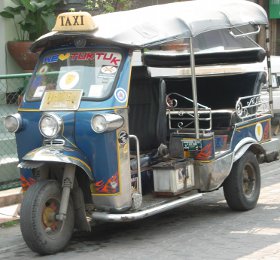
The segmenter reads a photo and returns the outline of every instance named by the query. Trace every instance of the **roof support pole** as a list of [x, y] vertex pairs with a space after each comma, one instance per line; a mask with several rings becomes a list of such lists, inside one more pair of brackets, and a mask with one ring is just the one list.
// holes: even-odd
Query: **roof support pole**
[[198, 104], [197, 97], [197, 86], [195, 70], [195, 61], [193, 45], [193, 39], [194, 38], [190, 37], [190, 63], [191, 67], [192, 83], [193, 104], [194, 114], [195, 132], [196, 139], [199, 139], [199, 128], [198, 111], [198, 107], [197, 102]]
[[269, 25], [267, 25], [265, 26], [266, 36], [266, 45], [267, 59], [268, 77], [268, 81], [269, 87], [268, 85], [269, 97], [269, 102], [270, 110], [273, 116], [273, 104], [272, 89], [272, 85], [271, 70], [271, 66], [270, 49], [270, 42], [269, 38], [270, 36]]

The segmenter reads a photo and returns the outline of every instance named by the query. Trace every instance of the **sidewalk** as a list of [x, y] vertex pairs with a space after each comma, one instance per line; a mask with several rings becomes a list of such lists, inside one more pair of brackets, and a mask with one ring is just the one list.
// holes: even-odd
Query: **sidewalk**
[[17, 188], [7, 190], [1, 191], [0, 192], [0, 225], [4, 223], [16, 220], [20, 219], [19, 218], [18, 214], [20, 206], [20, 203], [22, 199], [21, 187]]

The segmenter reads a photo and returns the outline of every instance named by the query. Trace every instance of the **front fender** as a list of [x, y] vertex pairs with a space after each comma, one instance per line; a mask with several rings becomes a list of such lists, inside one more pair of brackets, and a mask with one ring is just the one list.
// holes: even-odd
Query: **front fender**
[[233, 161], [234, 162], [241, 158], [241, 157], [250, 147], [254, 147], [254, 152], [257, 153], [265, 153], [264, 149], [263, 148], [255, 139], [248, 137], [243, 139], [236, 145], [236, 146], [234, 150], [234, 154]]
[[70, 147], [58, 146], [44, 146], [39, 148], [38, 148], [28, 153], [22, 158], [22, 162], [18, 165], [18, 167], [23, 168], [27, 168], [24, 164], [31, 162], [54, 162], [72, 164], [78, 166], [83, 169], [91, 180], [93, 180], [92, 170], [85, 155], [78, 149], [68, 148]]

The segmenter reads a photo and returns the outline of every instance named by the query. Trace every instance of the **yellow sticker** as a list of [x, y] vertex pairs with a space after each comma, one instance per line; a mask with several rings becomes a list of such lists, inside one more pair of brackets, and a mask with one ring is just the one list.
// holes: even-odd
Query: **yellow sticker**
[[257, 141], [261, 141], [263, 136], [263, 128], [261, 123], [257, 123], [255, 129], [255, 136]]
[[62, 61], [66, 60], [70, 57], [70, 53], [65, 53], [67, 54], [61, 54], [59, 55], [59, 59]]
[[64, 90], [68, 90], [74, 88], [76, 86], [79, 81], [79, 74], [75, 71], [71, 71], [66, 73], [60, 78], [59, 85], [60, 89]]

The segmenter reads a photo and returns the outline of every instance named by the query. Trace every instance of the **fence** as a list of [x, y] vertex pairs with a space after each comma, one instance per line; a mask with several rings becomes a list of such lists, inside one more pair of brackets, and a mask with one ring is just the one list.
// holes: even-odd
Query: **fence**
[[15, 135], [7, 131], [4, 126], [4, 119], [7, 115], [12, 114], [17, 112], [19, 98], [23, 93], [26, 86], [32, 74], [30, 73], [25, 73], [23, 74], [18, 74], [0, 75], [0, 190], [8, 189], [19, 186], [19, 171], [17, 167], [18, 162], [18, 158], [16, 148]]

